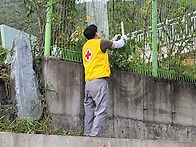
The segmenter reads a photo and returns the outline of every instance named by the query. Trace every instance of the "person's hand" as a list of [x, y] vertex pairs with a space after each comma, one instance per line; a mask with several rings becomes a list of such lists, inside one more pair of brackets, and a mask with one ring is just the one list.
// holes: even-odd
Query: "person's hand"
[[121, 34], [118, 34], [114, 36], [112, 40], [113, 41], [117, 40], [120, 35]]
[[126, 35], [124, 35], [120, 37], [126, 41], [128, 40], [128, 39]]

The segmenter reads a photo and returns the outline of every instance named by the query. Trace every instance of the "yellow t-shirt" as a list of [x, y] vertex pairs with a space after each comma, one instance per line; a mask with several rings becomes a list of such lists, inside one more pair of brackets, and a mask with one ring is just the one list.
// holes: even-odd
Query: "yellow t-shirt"
[[85, 80], [86, 82], [94, 79], [105, 77], [110, 77], [111, 72], [110, 69], [109, 61], [108, 57], [108, 53], [107, 49], [105, 53], [103, 53], [100, 47], [100, 45], [101, 39], [89, 39], [84, 45], [82, 51], [83, 63], [85, 71]]

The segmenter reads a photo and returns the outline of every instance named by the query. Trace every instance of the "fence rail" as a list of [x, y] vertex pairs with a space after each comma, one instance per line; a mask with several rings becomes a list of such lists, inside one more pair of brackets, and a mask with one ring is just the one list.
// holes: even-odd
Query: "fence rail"
[[[192, 37], [193, 33], [196, 32], [196, 11], [194, 11], [194, 12], [188, 15], [189, 16], [188, 20], [184, 18], [186, 17], [180, 18], [182, 20], [179, 22], [176, 22], [180, 20], [169, 20], [166, 22], [164, 22], [157, 24], [157, 29], [158, 43], [161, 45], [165, 45], [167, 41], [168, 43], [168, 38], [171, 38], [171, 41], [169, 42], [178, 41], [179, 41], [185, 38], [185, 37], [188, 38]], [[135, 31], [129, 34], [130, 38], [134, 39], [138, 39], [140, 41], [144, 40], [144, 30], [140, 29], [142, 30]], [[176, 33], [176, 25], [178, 24], [181, 23], [182, 27], [184, 26], [185, 30], [185, 34], [183, 34], [182, 30], [179, 32], [184, 35], [181, 36], [180, 35]], [[148, 27], [148, 32], [146, 32], [146, 36], [149, 38], [152, 38], [152, 27]], [[149, 46], [149, 45], [147, 45], [148, 47], [144, 50], [148, 50]], [[187, 21], [189, 22], [189, 26], [188, 27]]]
[[[142, 19], [142, 15], [139, 11], [147, 10], [145, 6], [147, 1], [123, 1], [118, 3], [112, 0], [94, 1], [78, 1], [73, 7], [72, 3], [68, 1], [64, 1], [64, 5], [54, 6], [52, 22], [52, 36], [51, 55], [70, 62], [82, 63], [81, 51], [82, 47], [86, 40], [82, 35], [82, 31], [88, 24], [95, 23], [100, 29], [102, 36], [107, 38], [113, 35], [114, 29], [117, 34], [120, 26], [120, 21], [124, 21], [124, 22], [130, 30], [124, 32], [127, 33], [131, 40], [136, 40], [143, 42], [139, 57], [143, 62], [139, 65], [130, 65], [128, 70], [135, 73], [147, 75], [152, 75], [152, 56], [151, 45], [152, 31], [150, 25], [144, 26]], [[182, 51], [177, 50], [185, 43], [193, 41], [195, 39], [196, 25], [196, 9], [192, 3], [193, 8], [189, 8], [189, 14], [182, 17], [175, 17], [175, 19], [166, 19], [165, 21], [158, 24], [158, 43], [159, 47], [158, 58], [158, 77], [189, 82], [196, 83], [196, 68], [194, 64], [190, 64], [192, 69], [183, 67], [185, 71], [180, 71], [176, 70], [176, 67], [186, 63], [186, 62], [190, 57], [186, 55], [191, 53], [191, 61], [195, 64], [196, 56], [194, 41], [189, 47], [185, 46]], [[163, 12], [167, 13], [167, 10], [171, 9], [169, 3], [164, 2], [163, 6], [165, 6]], [[134, 28], [135, 30], [138, 28], [145, 28], [135, 31], [130, 31]], [[147, 16], [148, 22], [152, 19], [151, 16]], [[65, 3], [68, 6], [69, 2], [72, 7], [65, 7]], [[129, 14], [124, 12], [126, 10], [130, 10]], [[159, 14], [161, 18], [165, 14]], [[193, 74], [190, 76], [191, 70], [193, 70]], [[179, 32], [178, 26], [182, 28]], [[128, 58], [132, 57], [131, 53], [128, 57]], [[171, 48], [172, 44], [176, 47]], [[162, 9], [161, 5], [158, 9]], [[123, 14], [124, 18], [120, 18]], [[176, 61], [172, 59], [176, 57]], [[168, 62], [176, 62], [172, 64]], [[148, 9], [152, 8], [150, 5]], [[178, 56], [181, 56], [178, 60]], [[160, 66], [164, 64], [164, 67]]]
[[81, 51], [77, 51], [69, 49], [63, 48], [59, 48], [56, 46], [52, 46], [51, 49], [52, 51], [51, 55], [63, 60], [70, 61], [68, 62], [82, 63], [82, 53]]

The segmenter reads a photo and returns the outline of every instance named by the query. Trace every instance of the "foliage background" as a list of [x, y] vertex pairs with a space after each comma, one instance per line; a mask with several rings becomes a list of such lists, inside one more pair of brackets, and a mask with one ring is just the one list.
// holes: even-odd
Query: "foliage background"
[[24, 8], [25, 6], [24, 2], [21, 0], [1, 0], [0, 3], [0, 25], [3, 24], [7, 25], [16, 29], [21, 30], [33, 35], [38, 36], [39, 32], [38, 25], [36, 19], [36, 17], [29, 18], [26, 13]]
[[[120, 70], [140, 71], [139, 73], [145, 73], [151, 70], [151, 55], [150, 57], [145, 54], [147, 43], [148, 45], [148, 50], [152, 50], [151, 45], [151, 36], [147, 33], [152, 30], [150, 29], [152, 17], [151, 19], [152, 0], [139, 0], [135, 1], [113, 0], [109, 0], [107, 4], [109, 24], [110, 39], [116, 34], [121, 34], [121, 29], [120, 22], [123, 21], [126, 34], [130, 34], [135, 31], [137, 31], [137, 35], [143, 33], [142, 39], [133, 38], [127, 42], [126, 46], [122, 49], [117, 50], [115, 49], [110, 51], [110, 57], [111, 67]], [[196, 72], [194, 63], [195, 61], [195, 51], [190, 51], [193, 47], [193, 40], [195, 33], [193, 32], [189, 34], [189, 39], [186, 34], [185, 24], [182, 23], [182, 19], [185, 15], [186, 20], [189, 20], [192, 15], [192, 12], [196, 11], [196, 0], [158, 0], [158, 23], [162, 22], [163, 30], [162, 28], [163, 35], [159, 36], [158, 53], [158, 60], [159, 71], [164, 73], [171, 72], [167, 74], [178, 72], [176, 74], [187, 75], [195, 79]], [[61, 59], [74, 62], [81, 62], [81, 57], [80, 57], [82, 46], [86, 40], [83, 35], [82, 32], [88, 24], [88, 20], [96, 16], [88, 16], [86, 13], [86, 3], [75, 3], [75, 0], [53, 0], [52, 27], [51, 50], [51, 55], [55, 56]], [[5, 15], [0, 15], [0, 24], [4, 24], [27, 32], [35, 35], [39, 38], [38, 42], [39, 50], [38, 52], [34, 51], [36, 55], [41, 56], [43, 55], [45, 25], [47, 8], [49, 7], [46, 0], [2, 0], [0, 3], [0, 12]], [[176, 35], [183, 37], [183, 35], [187, 36], [181, 40], [176, 40], [175, 36], [171, 37], [168, 30], [172, 30], [172, 24], [178, 22], [178, 24], [174, 26]], [[184, 49], [190, 50], [189, 54], [184, 54]], [[166, 45], [167, 49], [165, 52], [160, 49]], [[163, 38], [168, 38], [169, 41], [165, 43]], [[186, 26], [191, 26], [191, 22], [189, 21]], [[147, 69], [143, 72], [140, 72], [145, 69]]]

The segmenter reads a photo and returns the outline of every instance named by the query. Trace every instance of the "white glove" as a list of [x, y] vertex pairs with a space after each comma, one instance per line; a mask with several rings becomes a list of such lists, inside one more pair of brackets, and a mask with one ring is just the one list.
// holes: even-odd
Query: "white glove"
[[124, 36], [121, 36], [121, 38], [127, 41], [128, 39], [126, 35], [122, 35]]
[[112, 40], [113, 41], [117, 40], [120, 35], [121, 34], [118, 34], [114, 36]]
[[123, 38], [121, 38], [121, 39], [117, 41], [113, 41], [114, 43], [114, 48], [120, 48], [124, 46], [125, 44], [125, 42]]

